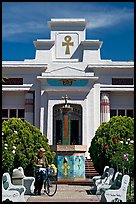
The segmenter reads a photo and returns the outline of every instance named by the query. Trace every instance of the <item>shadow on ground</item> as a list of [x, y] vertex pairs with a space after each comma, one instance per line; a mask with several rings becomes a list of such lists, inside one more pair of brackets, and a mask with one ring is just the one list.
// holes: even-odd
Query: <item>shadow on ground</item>
[[87, 194], [90, 195], [96, 195], [96, 190], [92, 189], [88, 189], [90, 190], [86, 190]]
[[96, 195], [96, 189], [94, 185], [94, 184], [89, 185], [91, 186], [91, 188], [87, 190], [86, 191], [88, 195]]

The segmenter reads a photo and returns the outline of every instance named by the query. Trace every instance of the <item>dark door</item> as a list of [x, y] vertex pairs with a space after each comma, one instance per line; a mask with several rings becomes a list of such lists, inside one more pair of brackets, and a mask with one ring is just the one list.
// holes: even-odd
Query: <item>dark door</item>
[[57, 144], [61, 144], [62, 142], [62, 120], [56, 120], [56, 140]]
[[78, 145], [79, 143], [79, 120], [71, 120], [71, 132], [70, 130], [71, 133], [70, 144], [74, 144]]

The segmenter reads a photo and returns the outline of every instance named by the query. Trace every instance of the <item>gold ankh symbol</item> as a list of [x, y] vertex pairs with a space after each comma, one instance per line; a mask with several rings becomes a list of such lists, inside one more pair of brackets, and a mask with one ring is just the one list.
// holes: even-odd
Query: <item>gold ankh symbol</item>
[[65, 36], [65, 39], [64, 37], [65, 42], [62, 42], [62, 46], [66, 46], [66, 49], [65, 54], [70, 54], [70, 50], [69, 46], [73, 46], [74, 44], [74, 42], [70, 42], [71, 40], [71, 36], [67, 36], [69, 35]]

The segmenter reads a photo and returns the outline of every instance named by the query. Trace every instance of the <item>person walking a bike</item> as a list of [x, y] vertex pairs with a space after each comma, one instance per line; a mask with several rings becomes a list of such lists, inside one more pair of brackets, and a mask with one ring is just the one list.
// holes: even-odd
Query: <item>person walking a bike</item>
[[36, 157], [34, 162], [35, 172], [35, 185], [34, 194], [37, 195], [41, 195], [41, 191], [43, 184], [44, 179], [43, 176], [43, 169], [44, 167], [46, 172], [46, 168], [48, 165], [48, 161], [46, 156], [45, 155], [45, 150], [43, 147], [39, 149], [37, 159]]

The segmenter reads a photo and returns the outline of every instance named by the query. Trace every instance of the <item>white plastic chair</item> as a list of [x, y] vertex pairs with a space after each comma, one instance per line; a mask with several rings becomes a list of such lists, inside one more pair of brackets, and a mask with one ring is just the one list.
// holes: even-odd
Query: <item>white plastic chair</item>
[[126, 198], [128, 186], [129, 185], [130, 177], [129, 175], [123, 175], [122, 181], [121, 183], [121, 187], [118, 189], [109, 189], [107, 190], [102, 194], [100, 202], [126, 202]]
[[109, 169], [109, 166], [105, 166], [103, 172], [103, 174], [98, 176], [94, 176], [92, 179], [95, 183], [96, 181], [97, 180], [102, 178], [106, 175], [105, 174], [106, 169]]
[[[2, 180], [2, 201], [5, 201], [7, 199], [8, 201], [8, 199], [13, 202], [26, 202], [24, 197], [24, 193], [26, 189], [24, 186], [20, 185], [14, 185], [12, 184], [10, 174], [7, 172], [6, 171], [3, 175]], [[4, 183], [5, 182], [7, 183]]]
[[35, 178], [31, 176], [32, 177], [28, 176], [26, 176], [25, 177], [24, 170], [22, 167], [18, 167], [18, 170], [21, 171], [21, 172], [24, 176], [24, 178], [23, 178], [25, 189], [26, 187], [25, 195], [29, 195], [33, 194], [34, 190], [34, 186]]
[[113, 182], [112, 182], [109, 184], [105, 184], [101, 186], [100, 191], [101, 194], [105, 192], [106, 190], [115, 188], [117, 188], [115, 189], [120, 188], [121, 184], [122, 177], [122, 173], [120, 172], [116, 172], [114, 178]]
[[113, 168], [109, 168], [108, 175], [105, 179], [102, 179], [102, 182], [97, 184], [96, 187], [97, 190], [96, 191], [97, 196], [99, 194], [101, 194], [100, 189], [104, 187], [104, 186], [111, 185], [112, 184], [112, 180], [114, 175], [114, 169]]

